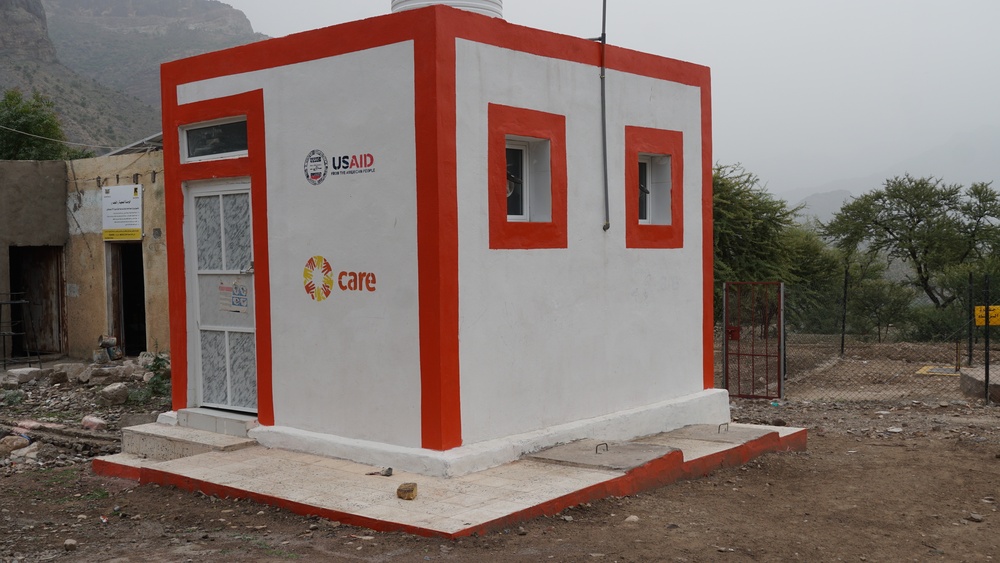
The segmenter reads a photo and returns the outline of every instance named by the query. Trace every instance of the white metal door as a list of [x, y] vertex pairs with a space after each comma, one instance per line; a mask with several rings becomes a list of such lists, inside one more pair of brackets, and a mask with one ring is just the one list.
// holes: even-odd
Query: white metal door
[[189, 345], [191, 363], [194, 367], [195, 396], [199, 405], [249, 412], [257, 411], [257, 392], [252, 235], [250, 185], [243, 182], [189, 187], [187, 204], [188, 234], [186, 243], [189, 305]]

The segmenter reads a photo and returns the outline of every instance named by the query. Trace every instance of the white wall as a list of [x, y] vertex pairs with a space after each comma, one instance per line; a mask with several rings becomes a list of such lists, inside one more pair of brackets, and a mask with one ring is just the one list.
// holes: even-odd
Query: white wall
[[[413, 45], [406, 42], [325, 59], [179, 86], [178, 101], [182, 104], [264, 88], [267, 146], [268, 216], [272, 318], [274, 411], [276, 425], [410, 447], [420, 447], [420, 389], [416, 239], [415, 131]], [[323, 302], [312, 301], [303, 288], [303, 271], [308, 258], [319, 254], [332, 261], [335, 274], [342, 270], [376, 273], [376, 292], [343, 292], [337, 289]], [[308, 152], [319, 148], [330, 158], [369, 152], [375, 157], [374, 172], [347, 176], [329, 176], [318, 186], [307, 183], [302, 168]]]
[[[699, 89], [609, 70], [608, 79], [611, 230], [603, 232], [604, 211], [599, 68], [458, 40], [457, 51], [459, 261], [462, 419], [464, 444], [468, 444], [629, 409], [696, 393], [703, 389], [703, 289], [701, 193], [701, 106]], [[487, 106], [490, 102], [566, 115], [568, 174], [568, 250], [489, 250], [487, 187]], [[684, 131], [684, 248], [672, 250], [624, 248], [624, 127], [628, 125]]]

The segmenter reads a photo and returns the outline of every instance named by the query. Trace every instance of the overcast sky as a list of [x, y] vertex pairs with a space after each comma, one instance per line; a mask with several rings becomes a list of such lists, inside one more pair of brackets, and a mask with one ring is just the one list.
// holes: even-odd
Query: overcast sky
[[[878, 175], [895, 164], [933, 151], [959, 137], [974, 135], [996, 136], [1000, 129], [1000, 0], [609, 0], [607, 33], [611, 44], [710, 66], [712, 70], [715, 158], [718, 163], [740, 163], [766, 181], [772, 192], [794, 201], [793, 191], [825, 185], [831, 180]], [[389, 13], [391, 0], [223, 0], [246, 13], [255, 30], [274, 37]], [[602, 0], [504, 0], [504, 18], [513, 23], [585, 38], [600, 35]], [[857, 186], [856, 193], [875, 186]], [[945, 178], [966, 183], [972, 179]], [[988, 158], [1000, 162], [1000, 154]]]

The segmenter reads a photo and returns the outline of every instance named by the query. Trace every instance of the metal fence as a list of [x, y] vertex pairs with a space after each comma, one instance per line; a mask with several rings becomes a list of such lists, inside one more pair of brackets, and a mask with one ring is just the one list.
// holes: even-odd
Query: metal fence
[[[786, 315], [784, 337], [785, 371], [781, 388], [782, 397], [789, 400], [823, 402], [867, 401], [899, 402], [903, 401], [944, 402], [982, 399], [985, 394], [985, 341], [984, 327], [979, 327], [961, 306], [950, 313], [935, 312], [940, 316], [948, 317], [932, 330], [924, 330], [912, 323], [930, 323], [925, 319], [912, 320], [906, 325], [857, 329], [842, 321], [838, 308], [827, 308], [829, 318], [824, 330], [815, 330], [816, 323], [797, 323]], [[720, 322], [716, 331], [716, 387], [725, 388], [724, 349], [728, 336], [724, 324]], [[1000, 383], [1000, 327], [993, 327], [990, 382]], [[794, 299], [795, 287], [785, 287], [790, 299]]]

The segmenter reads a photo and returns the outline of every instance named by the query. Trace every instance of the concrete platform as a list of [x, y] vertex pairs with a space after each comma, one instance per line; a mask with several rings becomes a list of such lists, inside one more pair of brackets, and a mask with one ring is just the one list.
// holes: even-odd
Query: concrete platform
[[[207, 451], [169, 460], [159, 460], [128, 453], [94, 459], [93, 470], [100, 475], [120, 477], [224, 497], [246, 498], [301, 514], [315, 515], [381, 531], [403, 531], [420, 535], [455, 538], [506, 527], [537, 516], [555, 514], [568, 507], [610, 496], [625, 496], [681, 480], [702, 477], [719, 468], [737, 466], [768, 452], [805, 450], [806, 429], [729, 424], [693, 426], [625, 442], [578, 441], [537, 452], [512, 463], [458, 477], [433, 477], [396, 471], [389, 477], [367, 474], [383, 469], [344, 460], [254, 445]], [[405, 481], [418, 484], [417, 498], [409, 502], [396, 497], [396, 488]], [[158, 435], [186, 429], [159, 424]]]

